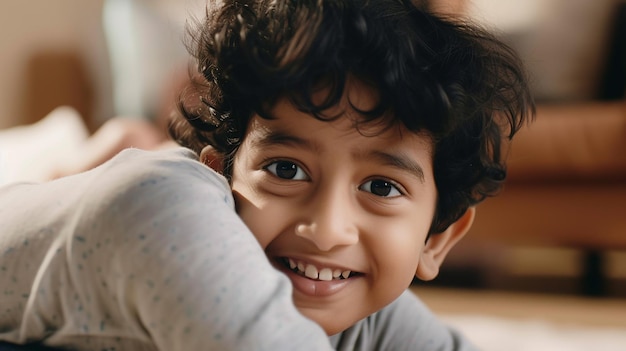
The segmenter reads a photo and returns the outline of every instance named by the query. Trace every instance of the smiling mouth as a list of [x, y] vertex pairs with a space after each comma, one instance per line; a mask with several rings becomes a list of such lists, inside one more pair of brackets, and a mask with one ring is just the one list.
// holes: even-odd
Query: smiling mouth
[[330, 268], [326, 267], [321, 269], [312, 264], [292, 259], [283, 256], [280, 260], [283, 265], [291, 271], [299, 275], [315, 280], [321, 281], [342, 280], [350, 278], [361, 274], [361, 273], [348, 270], [344, 270], [336, 268]]

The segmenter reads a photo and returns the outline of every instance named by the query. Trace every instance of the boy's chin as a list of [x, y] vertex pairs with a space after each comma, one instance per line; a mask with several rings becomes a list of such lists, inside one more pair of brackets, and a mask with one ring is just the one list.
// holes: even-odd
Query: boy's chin
[[328, 336], [334, 335], [344, 331], [349, 328], [363, 318], [359, 318], [355, 320], [346, 318], [345, 316], [341, 316], [336, 313], [332, 313], [328, 311], [323, 311], [318, 309], [302, 308], [298, 307], [299, 311], [306, 317], [312, 320], [321, 326]]
[[306, 317], [315, 322], [322, 327], [328, 336], [334, 335], [344, 331], [355, 325], [358, 322], [376, 311], [355, 310], [350, 308], [355, 306], [362, 305], [355, 301], [353, 304], [347, 304], [343, 309], [337, 309], [337, 306], [332, 307], [328, 306], [325, 308], [321, 306], [304, 306], [296, 300], [295, 303], [299, 311]]

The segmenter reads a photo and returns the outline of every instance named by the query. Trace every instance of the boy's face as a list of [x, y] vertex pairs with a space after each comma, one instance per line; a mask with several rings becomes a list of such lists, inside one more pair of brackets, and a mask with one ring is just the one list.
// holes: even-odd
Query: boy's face
[[[239, 214], [257, 238], [273, 265], [288, 276], [293, 283], [295, 304], [303, 314], [320, 324], [331, 335], [346, 329], [359, 320], [382, 308], [400, 295], [410, 284], [415, 275], [423, 279], [431, 279], [436, 276], [442, 247], [444, 257], [448, 247], [444, 234], [436, 234], [425, 243], [434, 213], [437, 195], [433, 174], [431, 141], [426, 135], [418, 135], [400, 127], [393, 127], [381, 132], [380, 126], [363, 125], [356, 129], [352, 121], [359, 116], [349, 108], [343, 116], [332, 122], [320, 121], [296, 109], [286, 100], [280, 100], [272, 111], [276, 119], [266, 120], [255, 115], [234, 161], [232, 184]], [[374, 92], [358, 84], [350, 84], [342, 102], [346, 106], [346, 95], [357, 108], [369, 109], [375, 101]]]

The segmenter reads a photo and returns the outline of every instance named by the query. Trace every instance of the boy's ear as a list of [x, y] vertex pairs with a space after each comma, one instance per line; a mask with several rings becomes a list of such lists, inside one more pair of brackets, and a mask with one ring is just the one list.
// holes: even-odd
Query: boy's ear
[[440, 267], [449, 251], [460, 241], [471, 227], [473, 223], [475, 215], [475, 207], [469, 207], [466, 211], [459, 219], [448, 227], [444, 232], [431, 234], [423, 249], [415, 275], [419, 279], [425, 281], [432, 280], [438, 275]]
[[222, 174], [223, 170], [223, 156], [219, 153], [212, 146], [208, 145], [201, 150], [200, 157], [200, 161], [217, 172]]

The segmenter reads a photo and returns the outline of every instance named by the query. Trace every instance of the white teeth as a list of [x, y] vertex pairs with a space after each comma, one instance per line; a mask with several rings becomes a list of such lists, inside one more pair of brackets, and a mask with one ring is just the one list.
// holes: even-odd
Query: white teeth
[[314, 264], [308, 264], [288, 258], [285, 263], [288, 264], [289, 268], [305, 276], [310, 279], [325, 281], [330, 281], [334, 279], [348, 279], [352, 273], [352, 271], [348, 270], [343, 271], [340, 269], [322, 268], [320, 271]]
[[329, 281], [333, 279], [332, 272], [333, 271], [329, 268], [322, 268], [324, 269], [320, 270], [318, 279], [321, 280], [325, 281]]
[[318, 279], [318, 271], [316, 267], [310, 264], [308, 264], [304, 272], [305, 272], [305, 276], [311, 279]]

